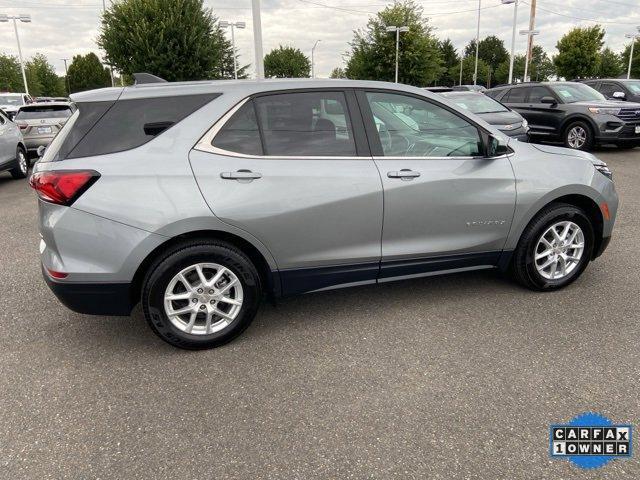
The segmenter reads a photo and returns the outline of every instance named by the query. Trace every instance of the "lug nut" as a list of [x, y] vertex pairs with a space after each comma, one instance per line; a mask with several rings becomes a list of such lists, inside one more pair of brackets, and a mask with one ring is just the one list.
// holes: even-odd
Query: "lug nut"
[[205, 305], [201, 305], [200, 308], [200, 310], [204, 310], [206, 308]]
[[213, 289], [210, 289], [208, 293], [212, 295], [215, 293]]
[[203, 292], [203, 289], [201, 288], [200, 288], [196, 291], [200, 294], [204, 293]]
[[199, 301], [195, 298], [193, 298], [192, 301], [193, 303], [197, 303]]
[[211, 300], [210, 303], [210, 304], [214, 305], [216, 303], [215, 300]]

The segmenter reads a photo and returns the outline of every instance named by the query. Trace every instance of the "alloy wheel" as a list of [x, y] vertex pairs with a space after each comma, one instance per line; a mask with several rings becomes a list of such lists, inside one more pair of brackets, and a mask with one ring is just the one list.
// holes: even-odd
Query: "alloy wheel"
[[167, 286], [164, 297], [164, 306], [166, 314], [174, 326], [185, 333], [196, 335], [206, 335], [218, 332], [229, 326], [238, 316], [241, 310], [243, 302], [243, 291], [241, 283], [237, 276], [229, 269], [216, 263], [198, 263], [182, 270], [173, 277]]
[[587, 132], [582, 126], [576, 125], [569, 130], [567, 137], [567, 142], [571, 148], [578, 149], [582, 148], [585, 144], [587, 140]]
[[541, 276], [548, 280], [560, 280], [568, 276], [577, 268], [583, 255], [585, 246], [585, 237], [583, 231], [576, 223], [569, 221], [562, 221], [554, 224], [545, 231], [537, 242], [534, 252], [534, 258], [536, 269]]
[[21, 172], [25, 175], [27, 174], [28, 170], [28, 165], [26, 156], [24, 152], [20, 149], [18, 151], [18, 166]]

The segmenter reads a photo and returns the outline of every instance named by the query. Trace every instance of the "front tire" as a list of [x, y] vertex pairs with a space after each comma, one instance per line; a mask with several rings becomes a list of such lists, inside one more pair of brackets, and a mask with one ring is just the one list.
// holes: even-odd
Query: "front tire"
[[249, 326], [256, 314], [262, 295], [260, 276], [250, 259], [242, 252], [230, 244], [213, 240], [202, 240], [184, 243], [172, 249], [151, 266], [143, 284], [142, 301], [145, 318], [155, 333], [167, 342], [177, 347], [188, 349], [205, 349], [220, 346], [234, 339]]
[[576, 121], [567, 126], [564, 131], [563, 139], [565, 147], [566, 147], [578, 150], [588, 151], [592, 149], [594, 145], [594, 136], [590, 127], [588, 124], [582, 121]]
[[16, 167], [10, 170], [10, 173], [14, 179], [21, 179], [26, 178], [28, 174], [29, 162], [25, 151], [21, 147], [17, 147], [16, 154]]
[[572, 205], [557, 203], [549, 206], [539, 213], [526, 228], [514, 253], [512, 268], [516, 280], [522, 285], [530, 289], [540, 291], [554, 290], [565, 287], [577, 279], [587, 266], [592, 256], [594, 241], [594, 231], [590, 220], [582, 210]]

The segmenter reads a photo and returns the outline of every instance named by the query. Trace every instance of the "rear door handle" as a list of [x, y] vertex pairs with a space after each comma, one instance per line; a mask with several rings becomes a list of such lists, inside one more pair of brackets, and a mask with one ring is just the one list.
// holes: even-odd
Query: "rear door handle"
[[420, 176], [419, 172], [408, 169], [403, 169], [399, 171], [391, 171], [386, 174], [390, 178], [399, 178], [406, 181], [416, 178]]
[[219, 176], [224, 179], [243, 181], [250, 181], [261, 178], [262, 174], [257, 172], [253, 172], [249, 170], [242, 169], [235, 172], [222, 172]]

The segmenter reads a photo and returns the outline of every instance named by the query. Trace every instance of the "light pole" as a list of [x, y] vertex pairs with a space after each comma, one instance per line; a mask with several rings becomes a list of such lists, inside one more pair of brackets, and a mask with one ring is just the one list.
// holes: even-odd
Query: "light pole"
[[459, 85], [462, 85], [463, 75], [463, 61], [464, 57], [463, 55], [464, 51], [461, 52], [460, 61], [460, 78]]
[[311, 50], [311, 77], [314, 78], [315, 78], [315, 70], [314, 51], [320, 41], [321, 43], [321, 40], [317, 40], [314, 44]]
[[246, 22], [236, 22], [220, 21], [219, 24], [221, 28], [225, 28], [230, 27], [231, 29], [232, 45], [233, 52], [234, 72], [234, 79], [238, 80], [237, 79], [237, 61], [236, 54], [235, 39], [234, 28], [244, 29], [246, 26]]
[[515, 40], [516, 36], [517, 18], [518, 0], [502, 0], [502, 4], [514, 4], [514, 11], [512, 33], [511, 46], [510, 61], [508, 83], [511, 84], [513, 79], [514, 58]]
[[475, 64], [473, 79], [473, 84], [476, 85], [477, 83], [478, 64], [479, 54], [479, 44], [480, 26], [481, 4], [481, 0], [478, 0], [478, 7], [477, 24], [476, 41]]
[[394, 26], [389, 26], [385, 28], [387, 32], [396, 32], [396, 43], [395, 66], [395, 83], [398, 83], [399, 63], [399, 43], [400, 33], [409, 31], [409, 27], [405, 26], [400, 27]]
[[[628, 38], [632, 39], [632, 41], [630, 51], [628, 68], [627, 75], [627, 79], [631, 79], [631, 73], [632, 63], [634, 51], [634, 46], [637, 39], [640, 39], [640, 35], [636, 34], [625, 34], [625, 37]], [[640, 30], [640, 26], [636, 28], [638, 29], [639, 32]]]
[[256, 71], [256, 79], [264, 79], [264, 62], [262, 40], [261, 18], [260, 5], [260, 0], [252, 0], [252, 14], [253, 22], [254, 44]]
[[17, 26], [17, 20], [26, 23], [31, 23], [31, 17], [29, 14], [11, 15], [2, 14], [0, 17], [0, 22], [8, 22], [9, 20], [13, 20], [14, 29], [16, 37], [21, 70], [22, 75], [26, 94], [29, 94], [27, 81], [25, 71], [24, 64], [19, 36]]
[[537, 30], [520, 30], [520, 35], [528, 35], [528, 46], [525, 59], [525, 68], [523, 81], [528, 81], [528, 76], [529, 64], [531, 59], [532, 51], [533, 36], [539, 35], [537, 34], [541, 33]]
[[60, 59], [64, 62], [65, 74], [65, 81], [67, 89], [67, 95], [70, 95], [70, 88], [68, 76], [67, 61], [70, 59], [66, 58], [62, 58], [64, 59]]

